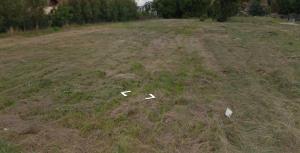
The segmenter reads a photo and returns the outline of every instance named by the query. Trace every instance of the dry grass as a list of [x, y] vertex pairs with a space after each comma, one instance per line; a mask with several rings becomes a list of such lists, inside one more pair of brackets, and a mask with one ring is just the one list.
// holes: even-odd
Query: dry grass
[[[267, 18], [235, 18], [226, 23], [202, 22], [195, 20], [156, 20], [98, 25], [77, 28], [44, 35], [6, 36], [0, 39], [0, 129], [8, 128], [8, 131], [0, 131], [0, 152], [16, 152], [20, 149], [24, 152], [62, 152], [66, 153], [97, 152], [137, 153], [144, 152], [187, 152], [191, 153], [206, 152], [279, 152], [297, 153], [300, 149], [300, 62], [298, 58], [300, 54], [300, 26], [281, 25], [279, 21]], [[234, 112], [232, 119], [223, 117], [226, 107], [232, 108]], [[143, 99], [149, 93], [156, 95], [157, 99], [148, 102]], [[124, 90], [134, 91], [129, 97], [125, 98], [119, 94]]]

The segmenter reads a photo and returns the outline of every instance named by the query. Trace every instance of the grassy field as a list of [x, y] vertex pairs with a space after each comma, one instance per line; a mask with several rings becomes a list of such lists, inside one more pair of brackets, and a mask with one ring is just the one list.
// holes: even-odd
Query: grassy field
[[[153, 153], [207, 153], [211, 152], [230, 153], [300, 153], [300, 26], [283, 25], [277, 20], [269, 18], [237, 18], [225, 23], [218, 23], [209, 21], [203, 22], [196, 20], [156, 20], [84, 26], [47, 34], [21, 34], [0, 37], [0, 153], [15, 153], [19, 152], [38, 153]], [[227, 107], [233, 109], [233, 115], [230, 119], [225, 117], [224, 113]], [[132, 90], [128, 97], [124, 97], [119, 93], [125, 90]], [[150, 100], [144, 100], [151, 92], [158, 98]]]

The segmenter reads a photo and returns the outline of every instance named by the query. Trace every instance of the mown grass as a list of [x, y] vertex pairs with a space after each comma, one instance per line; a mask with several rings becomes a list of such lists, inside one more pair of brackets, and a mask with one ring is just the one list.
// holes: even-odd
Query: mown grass
[[[299, 80], [297, 74], [298, 70], [291, 68], [295, 64], [299, 65], [299, 61], [288, 59], [289, 56], [299, 56], [297, 42], [292, 48], [288, 43], [298, 39], [296, 30], [299, 27], [289, 26], [284, 27], [289, 30], [283, 30], [278, 21], [271, 22], [263, 19], [243, 18], [241, 23], [240, 18], [236, 22], [225, 24], [218, 28], [219, 32], [214, 33], [211, 37], [206, 39], [208, 46], [222, 66], [227, 77], [224, 77], [223, 88], [225, 88], [220, 91], [224, 92], [223, 96], [229, 101], [231, 106], [239, 110], [238, 114], [238, 119], [231, 123], [226, 123], [224, 129], [229, 141], [234, 147], [239, 147], [234, 151], [242, 150], [250, 152], [267, 152], [267, 150], [274, 152], [296, 152], [297, 141], [298, 133], [290, 134], [292, 129], [299, 129], [297, 123], [299, 119], [293, 109], [283, 107], [288, 105], [299, 108], [299, 106], [295, 106], [295, 101], [298, 101], [299, 95], [299, 86], [297, 87]], [[266, 136], [258, 136], [256, 133], [272, 135], [271, 139]], [[227, 35], [229, 38], [225, 39], [223, 36]], [[286, 135], [291, 140], [286, 140]], [[283, 132], [289, 133], [284, 136]], [[290, 115], [294, 117], [291, 121]]]
[[[2, 114], [16, 114], [26, 121], [35, 120], [51, 128], [58, 127], [78, 131], [80, 138], [92, 146], [86, 151], [91, 152], [243, 152], [297, 152], [299, 148], [299, 99], [300, 91], [299, 82], [300, 78], [299, 59], [299, 28], [295, 26], [281, 25], [279, 20], [268, 18], [251, 18], [237, 17], [226, 23], [217, 23], [210, 21], [201, 22], [197, 20], [155, 20], [87, 26], [45, 35], [16, 38], [16, 42], [3, 43], [0, 47], [0, 74], [0, 110]], [[70, 152], [79, 140], [60, 144], [53, 137], [48, 143]], [[4, 135], [18, 141], [26, 140], [29, 135]], [[223, 114], [228, 106], [234, 111], [232, 119], [225, 118]], [[47, 152], [46, 143], [32, 148], [37, 152]], [[151, 93], [158, 97], [150, 102], [143, 99]], [[119, 93], [126, 90], [132, 90], [128, 97], [124, 97]], [[42, 134], [52, 137], [47, 131], [41, 130]], [[36, 136], [44, 137], [36, 133], [31, 138]]]
[[9, 144], [3, 140], [0, 140], [0, 153], [20, 153], [20, 152], [19, 148], [14, 146], [14, 145]]

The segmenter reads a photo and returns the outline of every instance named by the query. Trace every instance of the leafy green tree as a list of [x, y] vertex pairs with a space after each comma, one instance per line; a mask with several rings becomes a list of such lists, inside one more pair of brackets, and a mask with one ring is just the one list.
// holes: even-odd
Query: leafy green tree
[[188, 0], [185, 4], [185, 9], [183, 10], [187, 10], [184, 16], [188, 16], [197, 17], [207, 16], [209, 14], [207, 14], [209, 9], [210, 1], [211, 0]]
[[210, 0], [154, 0], [153, 2], [153, 6], [154, 8], [157, 12], [159, 16], [166, 18], [174, 18], [193, 17], [198, 17], [207, 15], [208, 8], [210, 3]]
[[294, 8], [295, 7], [294, 9], [296, 14], [297, 13], [300, 14], [300, 0], [295, 0]]
[[53, 13], [49, 15], [45, 15], [44, 10], [45, 6], [48, 4], [48, 0], [0, 0], [0, 32], [8, 31], [10, 29], [19, 29], [23, 30], [36, 29], [45, 27], [50, 26], [62, 26], [66, 24], [73, 23], [81, 24], [86, 23], [91, 23], [105, 21], [125, 21], [135, 19], [137, 18], [137, 6], [135, 0], [69, 0], [64, 4], [59, 6], [57, 10]]
[[0, 26], [1, 31], [6, 31], [10, 29], [17, 29], [24, 30], [31, 29], [48, 26], [48, 20], [44, 13], [43, 9], [46, 4], [46, 0], [1, 0], [0, 3], [0, 8], [1, 28]]
[[137, 16], [137, 6], [134, 0], [70, 0], [68, 4], [66, 5], [70, 6], [71, 10], [70, 11], [72, 15], [72, 22], [81, 24], [82, 23], [90, 23], [104, 21], [124, 21], [136, 18]]
[[239, 6], [241, 6], [238, 4], [240, 4], [239, 0], [213, 0], [211, 4], [210, 12], [210, 16], [214, 19], [220, 22], [224, 22], [225, 21], [230, 17], [236, 14], [237, 14]]
[[178, 9], [177, 4], [178, 4], [177, 0], [155, 0], [153, 1], [154, 7], [156, 10], [159, 16], [163, 17], [164, 18], [173, 18], [178, 17], [178, 13], [175, 12], [180, 12], [176, 9]]
[[71, 13], [73, 18], [71, 20], [72, 22], [81, 24], [84, 23], [85, 20], [84, 17], [82, 9], [82, 4], [83, 6], [82, 2], [83, 4], [82, 0], [70, 0], [68, 4], [67, 4], [70, 8], [70, 13]]
[[0, 17], [2, 21], [2, 25], [1, 29], [6, 31], [9, 29], [16, 29], [21, 28], [24, 22], [25, 6], [25, 1], [23, 0], [0, 0]]
[[250, 4], [250, 8], [249, 13], [254, 16], [262, 16], [266, 14], [266, 13], [263, 7], [261, 6], [260, 1], [261, 0], [251, 0]]
[[62, 27], [62, 26], [70, 23], [73, 16], [72, 16], [71, 12], [71, 8], [68, 6], [59, 6], [57, 10], [51, 15], [51, 22], [52, 20], [51, 26], [58, 27]]
[[153, 5], [159, 16], [166, 18], [178, 18], [195, 17], [199, 17], [208, 16], [219, 21], [226, 21], [228, 17], [234, 15], [238, 12], [239, 4], [239, 0], [154, 0]]
[[4, 19], [1, 15], [0, 17], [0, 32], [5, 32], [4, 21]]
[[26, 0], [25, 2], [25, 6], [26, 10], [24, 16], [24, 25], [23, 30], [37, 28], [35, 29], [39, 29], [39, 27], [44, 27], [48, 26], [48, 19], [44, 12], [43, 8], [47, 5], [47, 0]]
[[135, 1], [133, 0], [108, 0], [108, 19], [111, 21], [125, 21], [137, 18], [137, 6]]
[[107, 1], [105, 0], [92, 0], [91, 5], [92, 3], [91, 8], [91, 10], [93, 15], [92, 20], [94, 22], [98, 22], [107, 21]]
[[275, 1], [278, 13], [283, 14], [287, 14], [292, 13], [294, 12], [294, 8], [293, 4], [296, 2], [293, 0], [277, 0]]

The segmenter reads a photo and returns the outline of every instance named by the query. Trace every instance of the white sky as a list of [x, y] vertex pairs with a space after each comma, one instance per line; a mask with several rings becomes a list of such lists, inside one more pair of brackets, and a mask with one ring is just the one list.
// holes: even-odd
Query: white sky
[[146, 2], [150, 1], [154, 1], [152, 0], [136, 0], [136, 1], [138, 5], [139, 6], [143, 6]]

